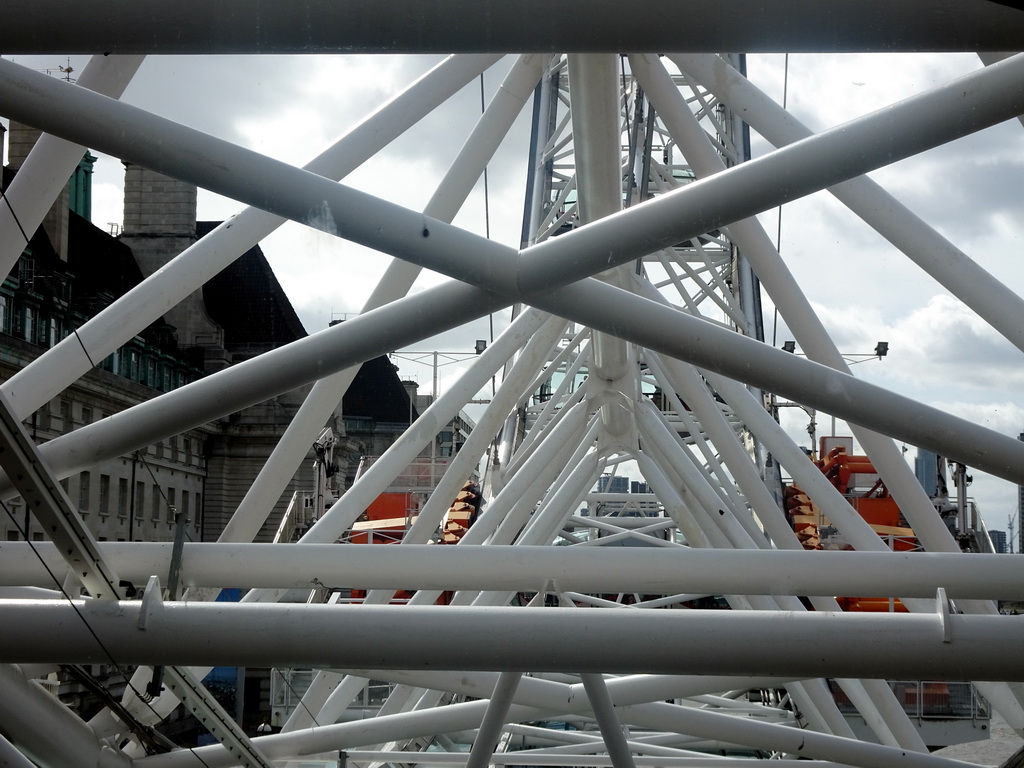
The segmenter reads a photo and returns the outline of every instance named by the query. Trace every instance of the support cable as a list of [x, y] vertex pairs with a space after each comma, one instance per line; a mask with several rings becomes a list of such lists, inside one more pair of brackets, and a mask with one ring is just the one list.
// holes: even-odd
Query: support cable
[[[783, 88], [782, 107], [785, 111], [788, 101], [788, 81], [789, 59], [789, 53], [787, 52], [784, 58], [784, 69]], [[781, 241], [782, 215], [783, 205], [778, 205], [776, 243], [776, 251], [781, 254]], [[778, 310], [778, 306], [773, 306], [773, 322], [772, 345], [773, 347], [777, 345], [777, 332]]]
[[[125, 678], [126, 684], [140, 700], [148, 707], [150, 697], [136, 689], [128, 676], [79, 609], [61, 581], [55, 575], [28, 536], [28, 531], [24, 529], [4, 501], [0, 499], [0, 505], [8, 515], [18, 531], [22, 535], [32, 551], [85, 628], [95, 641], [100, 650], [115, 670]], [[122, 708], [117, 708], [115, 712], [128, 728], [155, 751], [160, 752], [170, 751], [165, 744], [154, 736], [147, 727], [137, 721], [132, 715]], [[70, 665], [60, 665], [76, 678], [79, 678]], [[108, 704], [115, 699], [108, 694], [100, 697]], [[100, 683], [93, 678], [94, 685], [102, 687]]]
[[30, 245], [30, 240], [13, 207], [9, 199], [6, 194], [6, 190], [0, 190], [0, 195], [6, 204], [21, 234], [25, 241], [26, 245]]

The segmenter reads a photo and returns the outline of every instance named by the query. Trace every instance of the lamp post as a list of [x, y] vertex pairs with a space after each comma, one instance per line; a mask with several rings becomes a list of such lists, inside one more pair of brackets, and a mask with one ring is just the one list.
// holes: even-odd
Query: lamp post
[[[880, 360], [888, 354], [890, 344], [886, 341], [878, 341], [872, 353], [840, 353], [848, 365], [858, 364], [877, 357]], [[808, 413], [810, 420], [807, 430], [811, 439], [811, 454], [814, 455], [816, 448], [816, 431], [815, 410], [794, 402], [778, 403], [773, 394], [772, 401], [775, 416], [778, 421], [778, 407], [799, 407]], [[788, 340], [782, 344], [781, 349], [786, 352], [802, 356], [804, 354], [796, 352], [796, 341]], [[831, 415], [831, 430], [833, 437], [836, 432], [836, 417]]]
[[[430, 360], [432, 376], [431, 402], [437, 401], [438, 395], [438, 372], [440, 367], [457, 363], [469, 358], [481, 355], [487, 349], [488, 343], [485, 339], [476, 339], [473, 352], [451, 351], [426, 351], [404, 350], [400, 352], [392, 352], [389, 357], [402, 359], [417, 364], [428, 364], [424, 361]], [[430, 470], [430, 484], [432, 488], [436, 485], [437, 434], [431, 441]], [[456, 442], [456, 431], [453, 423], [452, 434], [452, 452], [454, 453]], [[413, 406], [410, 399], [410, 411]]]

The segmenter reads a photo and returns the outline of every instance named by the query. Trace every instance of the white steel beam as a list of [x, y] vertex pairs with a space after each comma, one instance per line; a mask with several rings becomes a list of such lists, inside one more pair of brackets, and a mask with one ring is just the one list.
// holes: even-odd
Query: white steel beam
[[[1024, 328], [1018, 319], [1024, 312], [1024, 299], [993, 276], [869, 177], [862, 176], [830, 188], [833, 195], [952, 294], [963, 302], [1018, 348], [1024, 351]], [[718, 56], [673, 54], [671, 60], [734, 109], [742, 113], [746, 122], [775, 146], [784, 146], [811, 136], [813, 132]], [[790, 324], [794, 331], [800, 331], [799, 325]], [[785, 304], [780, 302], [780, 311], [785, 312]]]
[[[803, 348], [811, 359], [849, 374], [849, 367], [766, 233], [756, 219], [745, 219], [730, 224], [729, 231]], [[924, 546], [931, 551], [959, 551], [959, 547], [943, 522], [935, 514], [932, 504], [891, 438], [874, 433], [852, 423], [854, 436], [877, 467], [888, 488]], [[699, 178], [724, 172], [725, 164], [700, 127], [659, 61], [651, 56], [636, 56], [631, 59], [639, 80], [648, 90], [670, 132], [679, 143]], [[1001, 309], [1012, 316], [1014, 308], [1024, 311], [1024, 301], [1017, 299]], [[1004, 286], [1001, 292], [988, 295], [990, 304], [1000, 304], [999, 297], [1012, 293]], [[989, 283], [997, 282], [989, 276]]]
[[[92, 361], [106, 358], [146, 326], [188, 296], [242, 254], [284, 223], [285, 219], [252, 207], [243, 209], [164, 266], [158, 275], [151, 276], [78, 328], [75, 335], [64, 340], [3, 383], [2, 390], [10, 399], [19, 418], [25, 418], [94, 366]], [[307, 165], [304, 170], [332, 179], [343, 178], [494, 62], [497, 56], [449, 56], [356, 125]]]
[[595, 52], [691, 50], [698, 51], [930, 51], [1021, 50], [1024, 46], [1024, 23], [1011, 5], [973, 0], [828, 0], [791, 0], [779, 8], [754, 0], [693, 0], [681, 4], [672, 0], [644, 0], [627, 13], [613, 0], [567, 0], [554, 9], [536, 0], [420, 0], [413, 6], [402, 0], [360, 0], [285, 2], [281, 0], [226, 0], [214, 8], [199, 0], [188, 0], [154, 8], [129, 10], [116, 0], [92, 0], [85, 8], [72, 0], [40, 0], [11, 8], [0, 36], [0, 50], [13, 54], [42, 53], [273, 53], [354, 52], [409, 53], [467, 51], [584, 51]]
[[[362, 589], [460, 589], [535, 591], [552, 579], [564, 590], [595, 593], [638, 592], [651, 594], [712, 593], [855, 596], [864, 595], [930, 598], [940, 586], [954, 599], [1024, 599], [1024, 561], [985, 554], [870, 552], [807, 552], [790, 550], [715, 551], [676, 547], [665, 551], [640, 551], [618, 548], [600, 552], [591, 547], [556, 548], [523, 546], [510, 549], [470, 546], [442, 547], [409, 544], [394, 548], [347, 547], [340, 552], [334, 544], [308, 544], [297, 550], [293, 545], [188, 543], [183, 550], [182, 581], [189, 586], [208, 587], [241, 586], [299, 589], [319, 584]], [[68, 570], [52, 542], [0, 542], [0, 585], [53, 585], [47, 569], [62, 581]], [[99, 551], [124, 578], [141, 585], [153, 574], [164, 575], [169, 565], [172, 543], [100, 543]]]
[[598, 725], [613, 768], [634, 768], [637, 764], [626, 739], [625, 732], [616, 712], [603, 675], [596, 673], [581, 673], [581, 682], [585, 689]]
[[[255, 538], [261, 526], [305, 457], [313, 435], [317, 434], [341, 401], [359, 369], [354, 367], [316, 382], [219, 538], [225, 541], [250, 541]], [[425, 215], [449, 223], [461, 208], [511, 124], [520, 111], [540, 76], [543, 57], [526, 55], [515, 63], [424, 210]], [[405, 296], [421, 272], [420, 266], [394, 258], [364, 305], [363, 311], [369, 311]], [[457, 84], [465, 78], [451, 78]]]
[[[498, 765], [556, 766], [615, 768], [616, 764], [610, 756], [587, 754], [554, 754], [549, 751], [528, 750], [491, 755], [490, 764]], [[467, 762], [468, 754], [460, 752], [420, 752], [412, 759], [409, 752], [397, 752], [344, 750], [348, 759], [355, 761], [403, 763], [413, 761], [417, 764], [430, 765], [460, 765]], [[724, 758], [720, 757], [664, 755], [642, 755], [633, 757], [634, 764], [643, 768], [665, 766], [672, 768], [750, 768], [750, 758], [744, 757]], [[833, 768], [834, 763], [821, 761], [780, 759], [772, 761], [772, 768]]]
[[[124, 596], [118, 577], [99, 549], [95, 538], [47, 465], [41, 458], [38, 449], [19, 420], [15, 418], [6, 399], [0, 393], [0, 463], [25, 503], [67, 564], [70, 575], [97, 599], [111, 600]], [[22, 531], [26, 539], [29, 531]]]
[[[608, 679], [607, 684], [613, 700], [624, 721], [642, 728], [687, 735], [692, 739], [746, 747], [772, 752], [787, 752], [812, 758], [826, 758], [843, 764], [879, 768], [903, 765], [965, 767], [961, 762], [838, 737], [809, 730], [656, 701], [650, 698], [675, 698], [691, 696], [705, 691], [776, 685], [780, 682], [733, 679], [732, 683], [720, 677], [656, 677], [641, 675]], [[561, 714], [587, 713], [589, 704], [582, 685], [573, 685], [532, 677], [524, 677], [518, 690], [513, 712], [529, 706]], [[440, 679], [443, 673], [409, 671], [393, 672], [379, 671], [359, 673], [381, 679], [426, 685], [476, 695], [493, 687], [494, 673], [465, 673]]]
[[[102, 606], [109, 601], [52, 601], [8, 600], [1, 606], [10, 627], [0, 652], [0, 662], [31, 663], [100, 663], [111, 656], [127, 664], [422, 668], [443, 664], [459, 669], [745, 674], [810, 678], [821, 676], [1024, 681], [1024, 664], [1014, 652], [1024, 640], [1024, 626], [1013, 617], [979, 615], [867, 614], [771, 611], [683, 611], [563, 610], [519, 608], [428, 606], [331, 606], [318, 604], [118, 603], [111, 609]], [[266, 627], [303, 626], [301, 635], [269, 634]], [[793, 653], [809, 637], [815, 637], [814, 654]], [[634, 654], [631, 646], [636, 637], [646, 638], [645, 655]], [[580, 646], [581, 632], [601, 641]]]
[[[86, 148], [44, 133], [39, 138], [19, 169], [19, 173], [4, 192], [6, 204], [0, 207], [0, 275], [8, 275], [27, 246], [26, 237], [31, 238], [85, 153]], [[143, 56], [93, 56], [77, 80], [77, 85], [116, 99], [120, 97], [142, 63]]]
[[126, 755], [101, 743], [95, 734], [76, 715], [38, 684], [26, 679], [17, 665], [0, 664], [0, 733], [36, 764], [42, 766], [102, 765], [112, 768], [127, 768], [131, 763]]
[[509, 711], [522, 676], [522, 672], [501, 672], [493, 690], [490, 694], [488, 708], [482, 720], [467, 759], [467, 768], [484, 768], [494, 761], [495, 747], [498, 743], [503, 727], [507, 721]]
[[[1018, 56], [782, 149], [560, 237], [529, 247], [518, 260], [509, 258], [511, 249], [314, 175], [125, 105], [0, 60], [0, 109], [18, 119], [150, 168], [311, 225], [328, 220], [345, 238], [420, 263], [450, 276], [524, 299], [695, 236], [714, 228], [874, 169], [1024, 112], [1024, 57]], [[699, 217], [690, 205], [695, 195], [709, 213]], [[107, 129], [112, 120], [126, 128], [113, 137]], [[962, 117], [956, 121], [943, 120], [954, 107]], [[167, 147], [189, 147], [187, 154]]]
[[[688, 207], [689, 198], [683, 196], [688, 192], [692, 194], [695, 189], [706, 207], [702, 210], [712, 212], [711, 220], [718, 218], [713, 213], [731, 212], [725, 217], [742, 216], [760, 206], [747, 199], [738, 207], [733, 204], [738, 200], [749, 196], [742, 193], [757, 190], [762, 204], [770, 198], [777, 202], [779, 195], [764, 191], [775, 189], [781, 184], [794, 194], [804, 187], [796, 182], [804, 174], [808, 175], [804, 182], [807, 190], [817, 185], [809, 179], [813, 179], [818, 183], [833, 183], [830, 179], [822, 178], [823, 169], [828, 169], [827, 175], [835, 172], [841, 175], [866, 170], [859, 166], [855, 172], [847, 163], [829, 162], [827, 154], [819, 154], [825, 149], [836, 151], [842, 149], [844, 136], [856, 146], [863, 148], [873, 132], [888, 130], [907, 134], [908, 139], [900, 145], [900, 153], [915, 151], [934, 141], [939, 141], [949, 137], [950, 131], [930, 131], [912, 130], [920, 127], [915, 121], [920, 121], [931, 129], [934, 124], [940, 124], [949, 99], [956, 98], [962, 109], [968, 109], [963, 103], [964, 98], [972, 99], [970, 113], [972, 127], [980, 127], [983, 115], [986, 119], [995, 119], [992, 109], [994, 104], [998, 107], [995, 111], [1000, 114], [1011, 115], [1024, 110], [1024, 87], [1019, 86], [1024, 79], [1017, 77], [1017, 68], [1024, 68], [1024, 59], [1017, 57], [988, 68], [984, 71], [960, 80], [955, 84], [905, 102], [898, 107], [892, 107], [876, 115], [876, 123], [870, 118], [863, 118], [839, 129], [827, 132], [779, 151], [761, 161], [747, 163], [704, 181], [694, 184], [641, 206], [637, 206], [616, 216], [609, 217], [564, 237], [545, 242], [526, 251], [521, 259], [522, 270], [516, 270], [514, 261], [498, 254], [509, 251], [489, 241], [464, 235], [458, 235], [450, 228], [446, 228], [438, 222], [431, 222], [427, 227], [423, 227], [424, 221], [421, 215], [416, 215], [415, 231], [401, 234], [396, 220], [389, 219], [384, 243], [379, 242], [377, 237], [370, 235], [369, 240], [382, 247], [397, 249], [397, 252], [409, 255], [408, 247], [421, 247], [428, 242], [430, 250], [436, 258], [426, 259], [434, 267], [444, 269], [446, 265], [462, 279], [476, 280], [485, 285], [499, 285], [519, 296], [547, 290], [548, 294], [534, 296], [534, 304], [550, 305], [565, 313], [568, 309], [574, 318], [583, 320], [595, 327], [608, 329], [655, 348], [679, 350], [679, 343], [666, 345], [664, 337], [674, 330], [678, 334], [679, 329], [668, 326], [682, 326], [683, 320], [675, 312], [672, 321], [666, 322], [668, 318], [646, 317], [638, 323], [639, 313], [631, 315], [606, 316], [606, 297], [594, 295], [601, 288], [597, 283], [550, 291], [552, 281], [571, 279], [591, 269], [606, 266], [609, 262], [603, 255], [600, 261], [594, 261], [594, 250], [602, 254], [615, 253], [614, 263], [638, 255], [652, 247], [658, 247], [686, 234], [686, 222], [692, 224], [694, 211]], [[739, 375], [751, 383], [783, 393], [837, 415], [905, 439], [922, 446], [930, 448], [951, 457], [961, 459], [965, 463], [1008, 478], [1020, 478], [1019, 463], [1011, 458], [1008, 462], [1004, 457], [1012, 457], [1021, 452], [1022, 446], [1016, 441], [1001, 437], [963, 421], [955, 421], [961, 437], [956, 441], [944, 441], [934, 428], [949, 418], [934, 409], [925, 409], [922, 414], [922, 406], [903, 399], [897, 407], [891, 400], [883, 405], [883, 396], [877, 391], [858, 395], [851, 392], [849, 396], [838, 398], [832, 396], [828, 386], [822, 386], [825, 382], [821, 381], [811, 382], [811, 387], [799, 386], [800, 393], [793, 393], [792, 386], [798, 382], [803, 386], [811, 380], [803, 373], [783, 384], [772, 378], [772, 374], [777, 373], [786, 365], [797, 361], [792, 355], [788, 363], [782, 362], [785, 355], [780, 354], [768, 367], [775, 367], [773, 371], [761, 371], [769, 376], [755, 381], [750, 372]], [[296, 208], [293, 195], [297, 194], [300, 200], [307, 196], [309, 192], [326, 194], [328, 198], [333, 198], [336, 192], [345, 188], [332, 184], [326, 189], [306, 189], [318, 186], [317, 178], [278, 163], [275, 167], [281, 174], [293, 173], [312, 177], [303, 179], [304, 194], [298, 194], [299, 188], [295, 185], [283, 185], [289, 189], [281, 190], [283, 176], [272, 174], [276, 182], [274, 195], [267, 188], [256, 194], [266, 206], [270, 197], [291, 200], [292, 205], [288, 206], [292, 211], [320, 209], [323, 197], [317, 196], [318, 203], [305, 208], [301, 201]], [[743, 343], [745, 339], [716, 340], [715, 354], [709, 349], [706, 363], [702, 360], [698, 361], [701, 365], [722, 371], [726, 369], [725, 363], [730, 360], [735, 364], [727, 367], [731, 371], [749, 371], [748, 356], [774, 352], [774, 350], [761, 350], [741, 353], [740, 358], [725, 353], [725, 345]], [[365, 230], [368, 222], [361, 217], [370, 215], [367, 209], [355, 204], [357, 200], [373, 209], [379, 208], [390, 216], [402, 218], [407, 212], [379, 201], [372, 205], [365, 196], [356, 195], [349, 190], [341, 196], [354, 205], [344, 214], [354, 216], [357, 220], [352, 226]], [[74, 89], [62, 89], [65, 100], [73, 97], [73, 101], [84, 101], [100, 112], [125, 106], [110, 102], [98, 105], [88, 99], [94, 95], [84, 91], [79, 93]], [[463, 252], [460, 243], [468, 248], [471, 241], [478, 257], [467, 271], [465, 261], [458, 259], [453, 263], [447, 256]], [[268, 389], [280, 385], [280, 379], [277, 385], [270, 384], [270, 376], [262, 376], [260, 381], [268, 383], [251, 402], [257, 402], [272, 394]], [[916, 429], [906, 430], [906, 415], [916, 410], [918, 417], [928, 424], [919, 424]], [[313, 368], [322, 374], [328, 372], [324, 367], [325, 355], [317, 355], [312, 366], [292, 366], [298, 369]], [[34, 81], [33, 74], [21, 72], [21, 76], [30, 79], [38, 90], [47, 91], [53, 84], [44, 77], [42, 82]], [[47, 125], [49, 109], [43, 106], [48, 99], [44, 98], [43, 102], [35, 105], [37, 116]], [[422, 328], [423, 317], [432, 317], [431, 308], [421, 305], [417, 320], [417, 327]], [[148, 115], [141, 123], [157, 131], [158, 124], [166, 128], [165, 124]], [[490, 298], [492, 305], [477, 295], [475, 299], [486, 311], [500, 301], [495, 297]], [[16, 96], [25, 92], [15, 92], [5, 87], [2, 102], [13, 98], [20, 101]], [[188, 131], [178, 126], [172, 131], [183, 144]], [[437, 315], [438, 297], [431, 295], [423, 304], [433, 304], [433, 315]], [[973, 431], [985, 445], [975, 448], [968, 437]], [[194, 165], [183, 175], [190, 176], [193, 171], [201, 177], [210, 175]], [[220, 148], [236, 155], [240, 152], [252, 161], [251, 153], [244, 153], [236, 147], [229, 149]], [[772, 157], [780, 157], [781, 168], [766, 162]], [[880, 152], [888, 159], [893, 159], [898, 153], [894, 150]], [[871, 146], [895, 146], [898, 142], [874, 142]], [[710, 334], [710, 330], [702, 323], [697, 336]], [[172, 418], [175, 427], [168, 434], [178, 431], [181, 427], [180, 419]], [[220, 376], [236, 374], [243, 366], [238, 366], [225, 372]], [[959, 122], [954, 134], [966, 129], [966, 120]], [[461, 305], [448, 301], [442, 301], [442, 306], [447, 309]], [[241, 376], [251, 380], [255, 372], [248, 368]], [[74, 126], [65, 124], [62, 129], [76, 134], [78, 130]], [[252, 197], [251, 190], [238, 192], [241, 197], [248, 199]], [[218, 165], [222, 167], [231, 162], [230, 157], [224, 157]], [[868, 152], [850, 153], [849, 157], [864, 157]], [[864, 387], [863, 383], [850, 379], [852, 387]], [[74, 438], [81, 439], [82, 431], [61, 439]], [[337, 208], [333, 211], [337, 217], [343, 216], [343, 209]], [[296, 381], [290, 385], [276, 391], [284, 391], [302, 382]], [[893, 427], [893, 421], [898, 418], [902, 423], [898, 429]], [[162, 167], [167, 163], [158, 157], [152, 156]], [[94, 135], [101, 141], [105, 131], [101, 130]], [[7, 62], [0, 61], [0, 71], [6, 69]], [[707, 226], [697, 226], [694, 232], [704, 231]], [[876, 155], [871, 162], [881, 162], [882, 158]], [[751, 183], [750, 189], [735, 185]], [[231, 388], [236, 395], [239, 387], [232, 384]], [[832, 381], [828, 383], [834, 390], [837, 381]], [[199, 142], [206, 143], [212, 140], [207, 137]], [[262, 358], [272, 358], [275, 353], [270, 353]], [[251, 381], [250, 390], [256, 386], [256, 381]], [[179, 394], [188, 388], [184, 388], [168, 397]], [[149, 442], [154, 438], [150, 437], [138, 444]], [[424, 299], [426, 292], [414, 298]], [[200, 383], [208, 385], [212, 378]], [[237, 188], [237, 182], [227, 186]], [[87, 110], [80, 115], [84, 120]], [[456, 319], [448, 326], [458, 324]], [[1002, 454], [993, 457], [993, 451]], [[796, 159], [802, 160], [800, 164], [794, 163]], [[722, 194], [727, 190], [731, 191], [729, 195]], [[684, 226], [679, 224], [680, 219], [684, 220]], [[119, 454], [123, 450], [117, 450], [113, 455]], [[587, 296], [580, 295], [580, 288]], [[316, 336], [301, 343], [308, 343]], [[629, 221], [628, 226], [619, 223]], [[125, 436], [129, 430], [121, 430]], [[573, 265], [567, 270], [565, 264]], [[282, 376], [284, 372], [278, 371], [278, 376]], [[173, 168], [164, 168], [174, 173]], [[802, 165], [802, 171], [798, 169], [797, 165]], [[688, 335], [687, 342], [694, 337]], [[447, 317], [441, 323], [452, 319]], [[692, 355], [692, 351], [687, 350], [687, 354]], [[908, 138], [912, 133], [913, 141]], [[981, 88], [981, 83], [988, 87]], [[303, 214], [295, 213], [301, 218]], [[710, 223], [702, 220], [702, 224]]]
[[186, 668], [170, 666], [164, 668], [167, 688], [182, 701], [185, 706], [210, 734], [214, 736], [243, 768], [271, 768], [271, 764], [252, 742], [241, 728], [202, 684], [200, 680]]

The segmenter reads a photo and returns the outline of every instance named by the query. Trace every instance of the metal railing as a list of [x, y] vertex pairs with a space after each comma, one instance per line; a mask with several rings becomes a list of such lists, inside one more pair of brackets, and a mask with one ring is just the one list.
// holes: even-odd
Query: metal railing
[[[990, 718], [990, 706], [970, 682], [918, 681], [887, 681], [907, 715], [918, 720], [986, 720]], [[829, 686], [838, 707], [845, 714], [856, 714], [856, 709], [836, 683], [830, 679]]]

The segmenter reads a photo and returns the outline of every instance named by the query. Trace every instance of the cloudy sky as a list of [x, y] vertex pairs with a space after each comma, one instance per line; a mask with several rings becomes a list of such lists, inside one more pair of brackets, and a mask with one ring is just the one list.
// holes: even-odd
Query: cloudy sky
[[[1024, 430], [1020, 353], [827, 194], [821, 193], [786, 206], [781, 213], [781, 251], [843, 352], [868, 354], [880, 339], [890, 342], [889, 356], [856, 364], [857, 375], [1013, 436]], [[169, 118], [297, 165], [304, 164], [360, 119], [438, 61], [439, 57], [310, 56], [302, 57], [164, 57], [147, 59], [123, 99]], [[1024, 292], [1021, 212], [1024, 183], [1024, 128], [1015, 120], [871, 174], [894, 195], [1017, 293]], [[789, 56], [771, 55], [749, 57], [749, 77], [780, 102], [785, 88], [789, 109], [813, 130], [828, 128], [982, 66], [975, 55], [875, 55]], [[261, 244], [308, 330], [319, 330], [333, 318], [356, 312], [386, 265], [388, 257], [288, 224]], [[347, 179], [347, 183], [410, 208], [422, 210], [480, 110], [480, 82], [475, 82]], [[515, 246], [519, 240], [529, 127], [524, 114], [490, 166], [486, 218], [482, 183], [454, 223]], [[121, 221], [121, 165], [106, 156], [96, 166], [93, 222], [102, 227]], [[991, 528], [1005, 529], [1007, 517], [1016, 511], [1016, 487], [976, 472], [973, 490]], [[475, 338], [489, 338], [486, 318], [467, 330], [425, 343], [418, 348], [471, 351]], [[200, 219], [223, 219], [240, 209], [236, 203], [200, 191]], [[775, 327], [771, 303], [766, 301], [766, 333], [780, 344], [792, 336], [781, 322]], [[64, 58], [15, 57], [15, 61], [39, 70], [68, 64]], [[488, 100], [510, 64], [506, 59], [483, 77]], [[787, 425], [795, 436], [805, 435], [806, 418], [788, 408]], [[773, 237], [779, 224], [777, 211], [761, 216]], [[429, 388], [430, 370], [403, 368]], [[442, 387], [456, 369], [452, 366], [441, 373]], [[86, 59], [72, 58], [69, 63], [80, 72]], [[819, 419], [819, 435], [829, 431], [827, 419]], [[755, 137], [755, 155], [769, 150]]]

